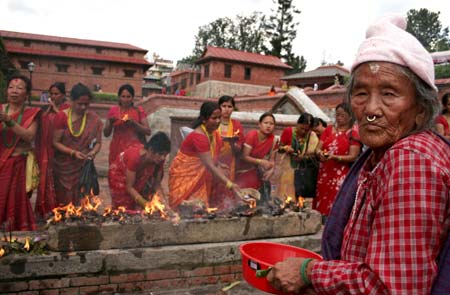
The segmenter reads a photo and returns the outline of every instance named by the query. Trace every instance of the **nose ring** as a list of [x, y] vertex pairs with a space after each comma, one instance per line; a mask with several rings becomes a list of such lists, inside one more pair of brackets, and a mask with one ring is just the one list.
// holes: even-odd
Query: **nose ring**
[[375, 115], [371, 117], [367, 116], [366, 115], [366, 119], [368, 122], [372, 122], [375, 121], [377, 117]]

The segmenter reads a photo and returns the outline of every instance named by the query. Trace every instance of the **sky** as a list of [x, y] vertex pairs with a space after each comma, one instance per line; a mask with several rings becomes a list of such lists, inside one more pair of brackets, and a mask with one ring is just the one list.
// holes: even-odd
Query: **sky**
[[[191, 54], [195, 44], [195, 37], [199, 27], [222, 17], [234, 17], [238, 15], [249, 15], [256, 10], [269, 16], [276, 7], [272, 0], [120, 0], [0, 0], [0, 29], [4, 30], [38, 34], [124, 43], [130, 44], [147, 50], [150, 59], [154, 52], [165, 59], [176, 61]], [[297, 36], [293, 43], [294, 54], [303, 55], [307, 62], [307, 71], [315, 69], [324, 61], [328, 63], [343, 62], [345, 67], [350, 67], [359, 45], [363, 41], [368, 25], [379, 17], [387, 13], [399, 13], [406, 16], [407, 10], [425, 8], [433, 12], [440, 12], [440, 19], [443, 27], [450, 27], [450, 4], [445, 0], [346, 0], [342, 1], [330, 0], [294, 0], [294, 5], [302, 12], [295, 18], [299, 23], [297, 30]]]

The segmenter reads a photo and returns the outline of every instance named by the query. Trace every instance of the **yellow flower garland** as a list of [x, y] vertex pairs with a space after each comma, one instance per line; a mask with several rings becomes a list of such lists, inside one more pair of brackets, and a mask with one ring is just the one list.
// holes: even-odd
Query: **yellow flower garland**
[[72, 108], [69, 108], [68, 113], [68, 118], [67, 122], [69, 130], [72, 136], [77, 137], [81, 136], [81, 135], [84, 131], [86, 124], [86, 116], [87, 118], [86, 111], [84, 114], [82, 120], [81, 126], [78, 132], [76, 133], [74, 133], [72, 123]]
[[207, 136], [210, 146], [212, 158], [214, 159], [215, 155], [215, 145], [216, 145], [215, 141], [214, 134], [210, 133], [206, 130], [206, 128], [204, 124], [201, 124], [201, 128], [203, 131]]

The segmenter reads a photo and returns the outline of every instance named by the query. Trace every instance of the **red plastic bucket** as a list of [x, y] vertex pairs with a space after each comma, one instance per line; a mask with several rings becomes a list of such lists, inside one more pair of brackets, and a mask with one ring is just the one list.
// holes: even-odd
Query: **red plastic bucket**
[[269, 293], [284, 295], [286, 294], [274, 288], [270, 285], [265, 277], [256, 277], [256, 271], [259, 270], [266, 269], [271, 266], [290, 257], [302, 257], [307, 258], [322, 259], [322, 257], [316, 253], [305, 249], [283, 244], [268, 242], [250, 242], [241, 245], [240, 250], [242, 261], [242, 271], [244, 279], [251, 285], [256, 288]]

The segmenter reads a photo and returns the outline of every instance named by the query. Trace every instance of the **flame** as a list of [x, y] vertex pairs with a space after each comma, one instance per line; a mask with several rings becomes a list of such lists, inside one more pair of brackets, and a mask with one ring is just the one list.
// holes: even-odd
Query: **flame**
[[[96, 211], [100, 204], [101, 204], [101, 200], [97, 197], [92, 195], [90, 196], [85, 196], [85, 198], [81, 200], [81, 207], [87, 211]], [[92, 200], [92, 204], [91, 202]]]
[[61, 221], [62, 217], [62, 213], [61, 215], [58, 210], [59, 210], [59, 207], [55, 208], [51, 211], [54, 213], [54, 219], [52, 219], [56, 222], [57, 222]]
[[252, 198], [248, 200], [248, 204], [251, 209], [256, 208], [256, 200]]
[[129, 119], [129, 115], [128, 114], [124, 114], [121, 119], [123, 121], [128, 121]]
[[297, 203], [299, 208], [303, 208], [304, 207], [304, 203], [305, 199], [301, 196], [298, 197], [298, 201]]
[[0, 257], [1, 257], [5, 254], [5, 250], [1, 247], [0, 248]]
[[108, 207], [104, 209], [104, 213], [101, 215], [105, 217], [106, 216], [110, 215], [112, 212], [112, 207]]
[[161, 201], [161, 197], [160, 197], [157, 192], [154, 196], [153, 194], [152, 200], [146, 204], [145, 209], [144, 207], [145, 213], [152, 215], [150, 214], [152, 214], [156, 212], [159, 212], [161, 216], [161, 218], [166, 219], [168, 219], [168, 213], [166, 209], [165, 210], [165, 205]]
[[29, 239], [30, 238], [26, 237], [24, 246], [22, 247], [28, 252], [30, 250], [30, 246]]
[[288, 204], [292, 202], [293, 198], [291, 196], [287, 196], [285, 202], [285, 204]]
[[217, 208], [206, 208], [207, 213], [213, 213], [219, 209]]
[[240, 134], [240, 130], [239, 129], [235, 131], [233, 135], [234, 136], [238, 136]]

